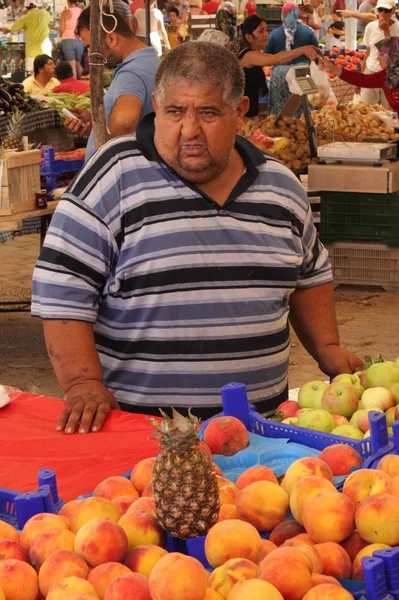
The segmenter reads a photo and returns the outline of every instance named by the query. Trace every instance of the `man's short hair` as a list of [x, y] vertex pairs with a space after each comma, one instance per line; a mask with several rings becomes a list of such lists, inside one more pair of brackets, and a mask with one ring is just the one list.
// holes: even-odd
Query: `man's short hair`
[[155, 77], [155, 92], [158, 102], [164, 98], [166, 88], [182, 80], [194, 83], [209, 83], [222, 89], [223, 99], [236, 109], [244, 94], [245, 82], [244, 72], [236, 56], [228, 49], [212, 43], [195, 41], [183, 44], [169, 52], [163, 59]]
[[180, 12], [178, 8], [175, 6], [170, 6], [167, 10], [167, 14], [174, 13], [178, 16], [179, 16]]
[[34, 75], [38, 75], [40, 70], [40, 69], [44, 68], [47, 64], [48, 60], [52, 60], [52, 58], [46, 54], [42, 54], [35, 57], [33, 65], [34, 71]]
[[73, 70], [71, 65], [67, 61], [63, 61], [57, 64], [55, 71], [56, 75], [56, 78], [61, 81], [62, 81], [68, 78], [73, 77]]
[[[103, 37], [109, 32], [113, 32], [125, 37], [132, 37], [135, 35], [122, 15], [116, 11], [111, 13], [109, 6], [103, 7], [102, 23], [107, 31], [101, 28], [101, 33]], [[78, 37], [83, 29], [90, 31], [90, 7], [86, 7], [80, 14], [77, 21], [75, 33]]]

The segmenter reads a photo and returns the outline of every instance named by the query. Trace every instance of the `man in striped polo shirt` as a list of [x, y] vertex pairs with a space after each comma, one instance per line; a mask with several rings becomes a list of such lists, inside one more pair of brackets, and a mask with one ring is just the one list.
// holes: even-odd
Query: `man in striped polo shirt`
[[157, 407], [195, 408], [194, 413], [206, 417], [220, 410], [220, 387], [233, 380], [246, 383], [250, 401], [261, 411], [272, 408], [287, 397], [288, 367], [290, 343], [288, 317], [309, 353], [326, 373], [352, 372], [363, 367], [360, 359], [339, 346], [328, 253], [318, 241], [306, 193], [291, 171], [236, 135], [249, 104], [244, 94], [244, 74], [235, 56], [226, 49], [209, 43], [191, 42], [174, 50], [164, 58], [156, 75], [154, 101], [156, 117], [148, 115], [137, 128], [136, 136], [117, 137], [100, 149], [70, 185], [56, 211], [34, 272], [32, 314], [42, 318], [48, 351], [58, 379], [66, 394], [66, 406], [57, 426], [58, 430], [87, 432], [100, 429], [112, 407], [157, 415]]

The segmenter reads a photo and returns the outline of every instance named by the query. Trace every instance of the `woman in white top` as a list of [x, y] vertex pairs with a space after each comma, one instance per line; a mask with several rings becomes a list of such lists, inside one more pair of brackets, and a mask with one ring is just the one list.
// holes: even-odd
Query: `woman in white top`
[[[150, 0], [150, 35], [151, 45], [156, 49], [158, 56], [162, 56], [162, 47], [161, 38], [163, 41], [165, 46], [165, 50], [170, 50], [170, 45], [164, 25], [162, 12], [155, 7], [157, 1], [153, 0]], [[138, 38], [145, 43], [147, 43], [146, 32], [146, 9], [141, 8], [136, 10], [133, 18], [135, 22], [133, 26], [133, 30]]]
[[77, 0], [67, 0], [67, 4], [68, 8], [61, 13], [60, 20], [61, 49], [65, 59], [72, 67], [74, 78], [80, 78], [82, 70], [81, 62], [84, 51], [84, 45], [80, 38], [75, 35], [75, 30], [77, 21], [82, 9], [77, 6]]

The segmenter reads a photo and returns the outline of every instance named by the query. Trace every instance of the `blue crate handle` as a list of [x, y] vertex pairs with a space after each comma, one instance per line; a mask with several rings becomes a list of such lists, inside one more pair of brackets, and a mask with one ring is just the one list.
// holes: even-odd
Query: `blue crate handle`
[[396, 454], [399, 454], [399, 421], [395, 421], [392, 426], [393, 433], [393, 437], [395, 449]]
[[373, 455], [382, 448], [388, 446], [389, 442], [387, 427], [386, 418], [385, 414], [375, 411], [371, 411], [368, 415], [369, 419], [371, 439], [371, 448]]
[[399, 594], [399, 548], [390, 548], [383, 550], [378, 550], [373, 553], [373, 557], [376, 557], [382, 559], [384, 564], [387, 587], [390, 593], [395, 595], [395, 596]]
[[38, 480], [39, 486], [47, 485], [50, 487], [53, 503], [56, 504], [59, 502], [59, 499], [57, 486], [56, 475], [55, 471], [47, 469], [40, 469], [38, 475]]
[[361, 560], [362, 564], [365, 582], [365, 589], [367, 600], [394, 600], [394, 596], [388, 593], [387, 584], [385, 574], [384, 563], [381, 558], [366, 557]]
[[224, 415], [238, 418], [244, 424], [247, 429], [249, 428], [249, 407], [246, 389], [245, 385], [240, 383], [232, 382], [221, 388], [221, 392]]

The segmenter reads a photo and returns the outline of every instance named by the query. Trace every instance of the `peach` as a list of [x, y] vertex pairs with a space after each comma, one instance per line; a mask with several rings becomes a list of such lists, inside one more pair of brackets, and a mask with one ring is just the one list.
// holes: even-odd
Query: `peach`
[[222, 596], [213, 590], [209, 588], [208, 588], [204, 597], [203, 600], [223, 600]]
[[231, 504], [224, 504], [220, 506], [218, 521], [221, 521], [230, 519], [240, 519], [239, 514], [235, 505]]
[[135, 495], [137, 499], [139, 496], [139, 494], [130, 480], [125, 477], [121, 476], [113, 476], [104, 480], [97, 485], [93, 493], [94, 496], [101, 497], [105, 498], [111, 501], [120, 496], [127, 495]]
[[399, 455], [387, 455], [382, 458], [378, 464], [377, 469], [384, 472], [392, 477], [399, 475]]
[[269, 540], [263, 539], [261, 539], [261, 549], [256, 561], [254, 561], [258, 564], [260, 564], [266, 556], [267, 556], [272, 552], [277, 549], [277, 546]]
[[91, 520], [97, 518], [106, 518], [118, 523], [120, 518], [120, 514], [118, 510], [111, 501], [105, 498], [95, 496], [83, 499], [72, 513], [70, 520], [70, 528], [72, 532], [77, 533], [81, 527]]
[[152, 481], [147, 484], [142, 493], [142, 497], [145, 498], [143, 497], [153, 498], [154, 496], [154, 492], [153, 485]]
[[159, 560], [169, 553], [164, 549], [155, 545], [150, 544], [143, 546], [138, 546], [129, 551], [123, 563], [133, 571], [145, 576], [149, 578], [152, 570]]
[[390, 482], [391, 482], [391, 477], [382, 471], [380, 471], [373, 469], [363, 469], [351, 473], [345, 481], [343, 488], [343, 493], [350, 498], [357, 506], [368, 497], [381, 493], [386, 492]]
[[291, 539], [295, 541], [299, 541], [310, 545], [315, 545], [316, 543], [316, 541], [311, 538], [308, 533], [303, 533], [301, 534], [300, 534]]
[[352, 447], [346, 444], [334, 444], [326, 448], [320, 453], [319, 458], [328, 464], [334, 476], [346, 475], [349, 474], [352, 468], [362, 465], [363, 460], [359, 453]]
[[[349, 536], [355, 528], [355, 503], [348, 496], [334, 492], [320, 493], [306, 504], [303, 515], [304, 525], [307, 532], [312, 538], [319, 543], [331, 541], [339, 543]], [[325, 517], [326, 513], [328, 516], [327, 520]]]
[[151, 457], [142, 460], [136, 464], [132, 471], [130, 476], [130, 480], [137, 491], [141, 496], [143, 491], [147, 484], [151, 482], [153, 473], [153, 468], [156, 461], [156, 457]]
[[363, 580], [364, 576], [363, 574], [362, 561], [362, 557], [371, 557], [375, 551], [380, 550], [388, 549], [391, 547], [387, 545], [379, 543], [374, 543], [376, 544], [371, 544], [362, 549], [356, 556], [353, 562], [352, 573], [352, 579], [357, 580]]
[[104, 600], [120, 600], [123, 598], [131, 598], [135, 600], [152, 600], [149, 589], [149, 583], [147, 578], [137, 573], [131, 573], [117, 578], [112, 581], [107, 588], [104, 596]]
[[322, 574], [345, 579], [349, 579], [350, 578], [352, 566], [350, 557], [344, 548], [335, 542], [325, 542], [313, 546], [320, 556], [322, 563]]
[[382, 493], [367, 497], [357, 508], [355, 518], [357, 528], [362, 538], [370, 543], [382, 543], [391, 546], [399, 545], [399, 498], [390, 494]]
[[353, 595], [343, 588], [338, 586], [334, 583], [335, 584], [322, 584], [314, 587], [310, 590], [307, 593], [302, 600], [353, 600]]
[[269, 583], [260, 579], [252, 579], [242, 582], [238, 582], [231, 591], [228, 596], [228, 600], [256, 600], [260, 599], [275, 600], [284, 600], [283, 597], [275, 587]]
[[127, 513], [120, 518], [119, 524], [126, 533], [128, 540], [128, 550], [140, 546], [151, 544], [159, 546], [165, 546], [165, 533], [154, 516], [148, 512], [140, 511], [134, 511], [136, 512]]
[[219, 493], [220, 505], [229, 504], [234, 504], [236, 497], [237, 493], [233, 487], [229, 485], [225, 485], [227, 486], [223, 486], [219, 489]]
[[195, 600], [203, 600], [208, 586], [208, 575], [201, 563], [197, 559], [178, 553], [170, 553], [162, 558], [154, 567], [149, 578], [149, 589], [152, 600]]
[[301, 533], [305, 533], [303, 526], [291, 519], [292, 520], [285, 520], [277, 525], [270, 533], [269, 540], [278, 546], [282, 545], [285, 541], [292, 538]]
[[312, 587], [313, 587], [327, 583], [338, 586], [342, 587], [339, 581], [335, 578], [331, 576], [322, 574], [314, 573], [313, 573], [311, 578], [312, 582]]
[[15, 541], [6, 539], [0, 539], [0, 560], [14, 559], [19, 560], [30, 563], [29, 556], [26, 550], [22, 546], [21, 544]]
[[44, 562], [40, 568], [39, 573], [39, 587], [42, 594], [46, 597], [52, 585], [61, 579], [71, 576], [86, 579], [89, 572], [89, 568], [85, 560], [78, 555], [72, 552], [64, 550], [59, 550], [52, 553]]
[[130, 506], [139, 499], [136, 495], [131, 494], [127, 494], [127, 495], [120, 496], [112, 500], [113, 503], [116, 507], [121, 515], [125, 514]]
[[37, 534], [32, 541], [29, 553], [31, 564], [38, 570], [46, 559], [54, 552], [58, 550], [67, 550], [72, 552], [74, 549], [75, 534], [68, 530], [56, 529], [49, 529]]
[[58, 513], [59, 516], [65, 516], [70, 521], [71, 516], [74, 511], [80, 503], [82, 501], [80, 500], [75, 499], [68, 502], [64, 504], [61, 508]]
[[6, 522], [2, 520], [0, 520], [0, 540], [3, 539], [9, 540], [11, 541], [20, 542], [20, 535], [16, 529], [13, 526]]
[[244, 424], [237, 418], [229, 416], [224, 416], [215, 418], [209, 422], [204, 431], [204, 440], [211, 450], [212, 454], [221, 454], [227, 456], [232, 456], [249, 445], [249, 437], [248, 432]]
[[87, 580], [93, 587], [99, 599], [104, 600], [105, 591], [110, 583], [117, 578], [130, 573], [131, 571], [127, 566], [114, 562], [108, 562], [110, 563], [105, 563], [94, 568], [88, 575]]
[[86, 579], [79, 578], [74, 576], [70, 576], [62, 579], [52, 585], [46, 597], [46, 600], [64, 600], [71, 594], [88, 594], [92, 598], [98, 598], [98, 597], [94, 588]]
[[281, 548], [286, 547], [292, 547], [296, 548], [300, 550], [310, 558], [312, 565], [312, 573], [317, 573], [321, 574], [323, 571], [323, 566], [321, 558], [314, 546], [301, 542], [290, 539], [285, 542]]
[[[0, 600], [6, 600], [5, 595], [2, 589], [0, 587]], [[211, 598], [209, 599], [211, 600]]]
[[273, 471], [269, 468], [265, 466], [260, 465], [256, 465], [251, 467], [245, 471], [238, 477], [236, 481], [236, 485], [240, 491], [241, 490], [252, 483], [259, 481], [269, 481], [278, 484], [278, 481]]
[[237, 486], [230, 480], [222, 476], [216, 476], [217, 482], [219, 489], [220, 489], [225, 486], [230, 486], [238, 493], [239, 490]]
[[125, 514], [130, 514], [131, 512], [140, 511], [148, 512], [156, 516], [155, 502], [153, 498], [147, 497], [141, 497], [132, 504], [128, 509]]
[[123, 562], [128, 550], [128, 538], [123, 528], [109, 519], [97, 518], [90, 521], [81, 527], [76, 535], [74, 543], [74, 549], [75, 553], [82, 557], [92, 568], [108, 562]]
[[236, 499], [236, 505], [240, 518], [252, 524], [260, 531], [270, 531], [277, 525], [283, 521], [287, 512], [289, 505], [289, 498], [287, 492], [278, 485], [267, 481], [258, 481], [247, 486], [238, 493]]
[[353, 533], [341, 543], [341, 545], [347, 553], [351, 561], [353, 561], [358, 552], [369, 544], [360, 536], [359, 532], [355, 529]]
[[293, 516], [300, 525], [303, 525], [303, 516], [304, 510], [308, 502], [314, 498], [317, 494], [327, 492], [338, 493], [333, 484], [327, 479], [317, 476], [306, 476], [296, 482], [292, 488], [290, 496], [290, 509]]
[[396, 477], [392, 477], [388, 485], [386, 492], [392, 495], [397, 496], [399, 497], [399, 476], [394, 476]]
[[288, 547], [280, 547], [265, 558], [259, 566], [259, 577], [264, 580], [270, 583], [279, 590], [285, 600], [301, 600], [306, 593], [311, 587], [312, 562], [309, 557], [300, 550], [296, 548]]
[[333, 475], [329, 466], [323, 461], [314, 457], [306, 457], [297, 460], [289, 466], [281, 484], [282, 488], [290, 495], [293, 487], [297, 481], [307, 476], [316, 476], [323, 477], [333, 483]]
[[36, 600], [39, 592], [38, 582], [38, 578], [36, 573], [32, 566], [23, 561], [15, 559], [0, 560], [0, 588], [3, 592], [7, 600]]
[[225, 600], [233, 587], [238, 581], [244, 581], [250, 579], [257, 578], [258, 574], [258, 566], [253, 562], [246, 559], [231, 559], [213, 571], [209, 579], [208, 586], [219, 593]]
[[93, 596], [92, 594], [80, 593], [73, 593], [66, 596], [65, 600], [93, 600]]
[[232, 519], [219, 522], [214, 525], [209, 531], [205, 540], [205, 551], [206, 557], [210, 565], [215, 568], [222, 565], [232, 558], [244, 558], [256, 562], [261, 550], [261, 539], [257, 530], [249, 523], [239, 520]]
[[21, 533], [20, 540], [21, 545], [29, 552], [33, 540], [36, 535], [43, 532], [44, 530], [55, 529], [69, 530], [66, 517], [56, 515], [49, 513], [40, 513], [30, 518], [25, 524]]

